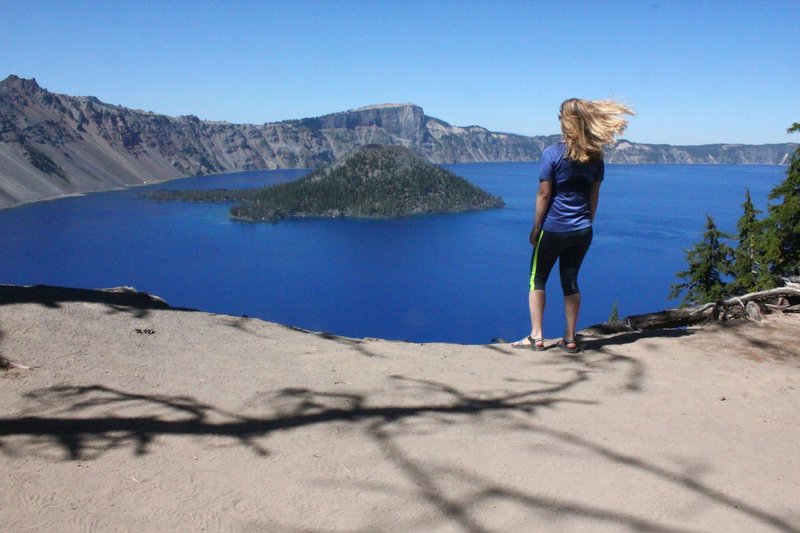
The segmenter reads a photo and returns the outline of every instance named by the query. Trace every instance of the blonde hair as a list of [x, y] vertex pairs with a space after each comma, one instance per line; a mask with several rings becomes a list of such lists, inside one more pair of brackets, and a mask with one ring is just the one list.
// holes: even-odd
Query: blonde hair
[[561, 104], [559, 117], [561, 122], [562, 133], [566, 144], [566, 155], [569, 159], [581, 162], [585, 162], [595, 159], [602, 159], [603, 155], [602, 149], [604, 145], [613, 144], [615, 136], [623, 132], [629, 122], [619, 116], [624, 114], [636, 115], [632, 109], [622, 104], [608, 100], [596, 100], [592, 101], [573, 98], [565, 101]]

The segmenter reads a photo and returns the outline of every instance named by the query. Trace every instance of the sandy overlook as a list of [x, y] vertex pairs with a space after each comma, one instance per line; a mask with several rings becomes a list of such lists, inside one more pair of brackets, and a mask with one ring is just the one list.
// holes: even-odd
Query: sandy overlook
[[800, 335], [800, 316], [772, 315], [761, 325], [739, 320], [699, 329], [626, 334], [588, 339], [586, 353], [571, 358], [555, 347], [541, 353], [510, 349], [507, 345], [464, 346], [351, 339], [302, 331], [263, 321], [170, 308], [148, 297], [90, 291], [0, 288], [0, 355], [30, 368], [0, 372], [0, 531], [206, 530], [224, 531], [799, 531], [800, 442], [800, 360], [794, 339]]

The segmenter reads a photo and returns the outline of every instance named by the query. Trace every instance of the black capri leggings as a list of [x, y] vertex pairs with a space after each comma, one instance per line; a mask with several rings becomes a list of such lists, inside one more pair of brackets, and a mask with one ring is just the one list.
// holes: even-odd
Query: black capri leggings
[[592, 227], [570, 232], [555, 233], [542, 231], [532, 254], [530, 272], [530, 290], [544, 290], [551, 271], [557, 259], [559, 260], [559, 266], [562, 289], [564, 296], [580, 293], [577, 281], [579, 269], [592, 241]]

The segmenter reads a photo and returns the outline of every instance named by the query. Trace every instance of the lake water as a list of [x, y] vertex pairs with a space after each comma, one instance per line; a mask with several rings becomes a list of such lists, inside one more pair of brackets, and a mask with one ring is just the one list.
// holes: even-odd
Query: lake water
[[[90, 288], [128, 285], [162, 297], [172, 305], [234, 315], [246, 315], [313, 330], [354, 337], [376, 337], [424, 342], [486, 343], [497, 337], [512, 341], [527, 334], [529, 328], [527, 304], [530, 229], [538, 163], [482, 163], [445, 166], [506, 201], [506, 208], [477, 212], [383, 220], [327, 219], [286, 220], [275, 224], [253, 224], [231, 221], [227, 205], [151, 201], [142, 195], [152, 189], [245, 188], [286, 181], [302, 176], [306, 170], [261, 171], [191, 178], [155, 185], [37, 203], [0, 211], [0, 283], [28, 285], [43, 284]], [[607, 165], [595, 227], [595, 238], [581, 272], [582, 307], [579, 328], [606, 321], [615, 302], [621, 316], [657, 311], [677, 304], [665, 298], [678, 270], [685, 268], [685, 250], [699, 240], [708, 212], [722, 230], [734, 232], [747, 187], [760, 210], [765, 208], [769, 191], [786, 176], [784, 166]], [[549, 281], [545, 336], [561, 337], [564, 325], [557, 270]]]

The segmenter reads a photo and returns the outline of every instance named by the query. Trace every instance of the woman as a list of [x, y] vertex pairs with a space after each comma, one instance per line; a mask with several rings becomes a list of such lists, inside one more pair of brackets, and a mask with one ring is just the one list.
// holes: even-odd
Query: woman
[[626, 128], [628, 122], [619, 115], [635, 113], [629, 108], [613, 101], [569, 99], [562, 103], [559, 115], [563, 140], [543, 150], [533, 227], [529, 239], [534, 248], [531, 261], [529, 304], [531, 323], [531, 335], [512, 344], [516, 348], [544, 350], [542, 323], [546, 300], [545, 286], [553, 265], [558, 259], [566, 319], [565, 333], [560, 345], [568, 354], [581, 351], [576, 339], [576, 326], [581, 300], [577, 281], [578, 271], [592, 240], [592, 226], [598, 205], [600, 186], [604, 177], [603, 146], [614, 143], [614, 137]]

